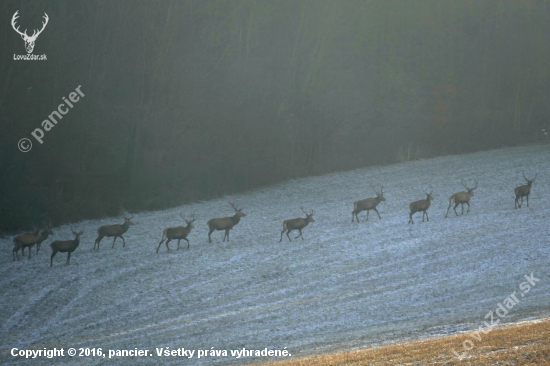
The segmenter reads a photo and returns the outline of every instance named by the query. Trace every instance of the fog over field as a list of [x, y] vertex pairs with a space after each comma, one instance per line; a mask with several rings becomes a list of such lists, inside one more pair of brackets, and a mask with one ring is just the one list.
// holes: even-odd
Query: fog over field
[[[133, 213], [135, 225], [127, 231], [125, 249], [119, 239], [111, 250], [112, 239], [104, 238], [99, 251], [92, 251], [97, 226], [124, 221], [120, 217], [86, 221], [53, 229], [55, 235], [44, 243], [39, 253], [12, 263], [12, 236], [0, 240], [0, 360], [21, 364], [34, 364], [38, 361], [9, 357], [10, 348], [99, 347], [106, 349], [148, 349], [153, 353], [156, 347], [196, 349], [281, 349], [285, 347], [293, 356], [370, 346], [387, 342], [450, 334], [479, 327], [487, 314], [516, 290], [519, 301], [502, 320], [500, 324], [550, 316], [549, 218], [550, 212], [549, 145], [532, 145], [362, 169], [296, 180], [242, 194], [161, 211]], [[154, 254], [165, 227], [181, 225], [180, 211], [187, 217], [196, 214], [195, 228], [190, 235], [190, 250], [172, 240], [170, 253], [164, 245]], [[206, 220], [234, 214], [228, 202], [233, 200], [247, 215], [230, 233], [230, 243], [222, 243], [223, 232], [213, 233], [213, 243], [208, 244]], [[267, 358], [157, 358], [112, 358], [108, 364], [145, 364], [153, 361], [171, 364], [199, 364], [260, 361]], [[381, 220], [372, 211], [368, 222], [350, 222], [353, 201], [375, 195], [369, 184], [383, 185], [386, 199], [378, 206]], [[303, 230], [304, 239], [279, 242], [283, 219], [303, 216], [300, 207], [315, 211], [315, 221]], [[469, 186], [479, 180], [469, 213], [458, 217], [451, 211], [445, 220], [449, 195], [462, 190], [461, 179]], [[73, 238], [70, 229], [84, 230], [79, 248], [72, 254], [70, 266], [65, 266], [66, 254], [58, 253], [50, 269], [50, 241]], [[426, 197], [422, 191], [434, 188], [429, 222], [421, 222], [421, 214], [415, 214], [415, 225], [407, 224], [409, 202]], [[514, 187], [523, 183], [522, 170], [530, 178], [538, 172], [530, 197], [529, 208], [514, 209]], [[63, 358], [39, 360], [44, 364], [105, 364], [99, 358]], [[531, 272], [540, 281], [522, 298], [519, 286]]]

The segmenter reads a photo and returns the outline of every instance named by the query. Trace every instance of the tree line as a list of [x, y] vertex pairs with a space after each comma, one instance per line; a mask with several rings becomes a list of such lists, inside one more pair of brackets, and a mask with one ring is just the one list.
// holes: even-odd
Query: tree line
[[[0, 115], [3, 131], [0, 135], [0, 231], [12, 232], [50, 220], [57, 224], [117, 214], [121, 210], [154, 210], [217, 197], [295, 178], [334, 171], [541, 141], [548, 136], [541, 133], [550, 116], [550, 3], [543, 1], [453, 1], [283, 0], [275, 2], [258, 0], [130, 1], [32, 1], [4, 1], [0, 6], [1, 25], [0, 42]], [[66, 96], [79, 85], [86, 96], [30, 152], [22, 153], [16, 143], [39, 126]], [[22, 39], [11, 27], [10, 20], [17, 10], [21, 29], [39, 29], [45, 12], [50, 22], [37, 39], [34, 54], [47, 54], [47, 61], [15, 61], [13, 54], [26, 54]]]

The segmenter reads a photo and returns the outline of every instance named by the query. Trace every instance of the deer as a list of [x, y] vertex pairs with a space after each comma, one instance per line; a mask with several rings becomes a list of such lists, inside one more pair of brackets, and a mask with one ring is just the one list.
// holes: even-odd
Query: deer
[[191, 220], [189, 221], [185, 219], [182, 212], [180, 215], [187, 225], [186, 227], [181, 226], [169, 228], [164, 229], [162, 238], [157, 248], [156, 252], [157, 254], [162, 243], [166, 240], [166, 246], [169, 252], [169, 246], [168, 244], [171, 240], [176, 239], [178, 240], [177, 250], [179, 250], [180, 242], [182, 239], [188, 242], [188, 248], [189, 250], [190, 243], [187, 237], [191, 231], [194, 227], [193, 223], [196, 219], [194, 213]]
[[283, 229], [281, 232], [281, 237], [279, 242], [281, 242], [283, 237], [283, 233], [287, 230], [286, 234], [290, 241], [292, 241], [289, 234], [292, 230], [299, 230], [299, 235], [294, 238], [302, 237], [302, 240], [304, 240], [302, 233], [302, 229], [310, 223], [315, 222], [313, 218], [314, 213], [313, 209], [309, 214], [301, 207], [302, 212], [307, 216], [304, 218], [301, 217], [292, 219], [284, 220], [283, 225]]
[[80, 237], [83, 233], [83, 230], [79, 232], [75, 232], [75, 231], [71, 229], [74, 236], [75, 234], [75, 239], [71, 240], [57, 240], [49, 244], [52, 249], [50, 264], [51, 268], [53, 265], [53, 259], [55, 255], [59, 252], [63, 253], [68, 252], [68, 256], [67, 258], [66, 265], [70, 265], [70, 257], [72, 252], [74, 252], [80, 243]]
[[[525, 176], [524, 172], [522, 172], [523, 176], [527, 183], [526, 185], [522, 185], [518, 186], [514, 189], [515, 197], [516, 195], [515, 202], [515, 208], [521, 208], [521, 206], [523, 202], [523, 198], [526, 197], [527, 203], [527, 207], [529, 207], [529, 196], [531, 189], [532, 184], [535, 180], [538, 174], [537, 172], [535, 176], [532, 180], [531, 180], [526, 177]], [[521, 197], [521, 203], [519, 200]]]
[[49, 235], [53, 235], [53, 231], [51, 229], [51, 224], [48, 224], [45, 229], [41, 230], [37, 230], [32, 233], [27, 233], [17, 236], [13, 238], [14, 246], [12, 254], [13, 258], [13, 261], [15, 261], [15, 256], [17, 256], [17, 260], [19, 260], [18, 252], [20, 248], [24, 257], [24, 250], [27, 246], [29, 248], [29, 252], [28, 259], [32, 258], [31, 257], [31, 250], [33, 245], [37, 244], [37, 254], [39, 250], [41, 243], [48, 238]]
[[36, 39], [42, 32], [45, 28], [48, 23], [49, 19], [48, 15], [44, 12], [44, 20], [42, 23], [42, 27], [39, 31], [35, 29], [32, 35], [30, 36], [27, 35], [26, 28], [24, 32], [19, 31], [19, 26], [16, 27], [16, 20], [19, 16], [17, 10], [14, 14], [11, 21], [12, 28], [19, 34], [24, 41], [26, 50], [28, 54], [32, 53], [34, 48]]
[[461, 214], [464, 215], [463, 209], [463, 205], [466, 204], [468, 205], [467, 213], [469, 213], [470, 207], [469, 201], [474, 195], [473, 191], [477, 188], [478, 184], [477, 179], [475, 182], [475, 187], [471, 188], [467, 187], [462, 180], [461, 183], [466, 189], [467, 191], [458, 192], [452, 195], [449, 200], [449, 205], [445, 217], [446, 218], [448, 217], [448, 213], [451, 206], [454, 202], [454, 211], [457, 217], [458, 215], [456, 209], [459, 204], [461, 205]]
[[234, 216], [229, 217], [217, 218], [210, 219], [207, 223], [210, 230], [208, 236], [210, 244], [211, 242], [211, 233], [215, 230], [225, 230], [225, 234], [222, 242], [224, 242], [227, 236], [227, 242], [229, 242], [229, 231], [237, 224], [238, 224], [241, 218], [247, 216], [243, 211], [242, 213], [242, 208], [237, 208], [232, 201], [228, 203], [234, 208], [235, 212]]
[[426, 199], [422, 200], [415, 201], [411, 203], [410, 204], [410, 208], [409, 221], [408, 223], [414, 224], [413, 218], [412, 217], [414, 213], [422, 211], [423, 212], [422, 221], [423, 223], [424, 221], [424, 216], [425, 214], [428, 222], [429, 220], [429, 216], [428, 218], [427, 210], [430, 206], [431, 202], [433, 199], [433, 188], [429, 193], [425, 191], [424, 192], [426, 195]]
[[115, 241], [119, 236], [123, 241], [123, 247], [125, 247], [125, 240], [122, 235], [128, 230], [129, 226], [135, 224], [130, 220], [134, 217], [128, 217], [124, 215], [125, 222], [122, 224], [109, 225], [101, 226], [97, 229], [98, 236], [95, 241], [94, 246], [94, 251], [97, 244], [97, 250], [99, 250], [99, 244], [101, 240], [105, 237], [114, 237], [112, 248], [114, 248]]
[[378, 215], [380, 220], [381, 218], [379, 213], [376, 208], [379, 203], [386, 200], [383, 195], [383, 186], [381, 186], [381, 192], [377, 192], [372, 183], [371, 186], [375, 192], [376, 196], [375, 198], [368, 198], [354, 202], [354, 209], [352, 212], [352, 222], [354, 222], [354, 219], [357, 218], [357, 222], [359, 222], [358, 213], [359, 213], [365, 210], [367, 211], [366, 221], [368, 221], [369, 213], [371, 209], [375, 211]]

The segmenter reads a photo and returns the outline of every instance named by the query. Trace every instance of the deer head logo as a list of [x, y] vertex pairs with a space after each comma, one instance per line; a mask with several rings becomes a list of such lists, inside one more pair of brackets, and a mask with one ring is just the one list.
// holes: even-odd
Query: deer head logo
[[20, 34], [25, 43], [25, 47], [28, 54], [32, 53], [34, 48], [36, 39], [41, 33], [47, 25], [49, 19], [46, 12], [44, 16], [45, 21], [42, 24], [42, 29], [38, 31], [34, 30], [33, 34], [30, 36], [27, 35], [26, 28], [24, 32], [19, 31], [19, 26], [16, 27], [16, 20], [19, 16], [17, 10], [16, 13], [13, 15], [11, 23], [14, 30], [19, 34]]

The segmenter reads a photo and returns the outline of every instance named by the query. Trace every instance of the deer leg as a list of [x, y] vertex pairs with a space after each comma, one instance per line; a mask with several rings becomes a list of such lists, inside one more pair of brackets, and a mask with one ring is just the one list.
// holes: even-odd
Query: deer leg
[[178, 239], [178, 243], [177, 250], [179, 250], [180, 243], [181, 239]]
[[303, 236], [302, 235], [302, 229], [298, 229], [299, 231], [299, 235], [295, 237], [295, 239], [299, 237], [302, 237], [302, 240], [304, 240]]
[[168, 252], [170, 251], [168, 243], [172, 240], [171, 239], [167, 239], [165, 243], [167, 248]]
[[429, 217], [427, 211], [423, 211], [425, 212], [427, 221], [429, 221]]
[[465, 203], [468, 205], [467, 213], [469, 213], [470, 207], [470, 206], [469, 202]]
[[13, 251], [12, 252], [13, 261], [15, 261], [15, 257], [17, 256], [17, 261], [19, 261], [18, 253], [19, 249], [18, 247], [14, 247]]
[[125, 240], [121, 234], [120, 237], [123, 241], [123, 247], [125, 247]]
[[366, 222], [367, 221], [368, 221], [369, 214], [370, 210], [367, 210]]
[[36, 253], [38, 253], [40, 249], [41, 243], [37, 243], [37, 249]]
[[463, 211], [463, 204], [465, 203], [461, 203], [461, 214], [462, 216], [464, 212]]
[[291, 239], [289, 235], [290, 231], [291, 233], [291, 228], [290, 230], [289, 228], [286, 234], [289, 239], [290, 242], [291, 240]]
[[379, 217], [380, 220], [381, 218], [381, 217], [379, 213], [375, 207], [374, 210], [378, 215]]
[[352, 224], [354, 222], [355, 216], [355, 211], [352, 211]]
[[156, 253], [158, 253], [160, 247], [164, 240], [163, 238], [159, 243], [158, 247], [157, 248]]
[[283, 234], [286, 229], [287, 228], [283, 228], [283, 230], [281, 232], [280, 241], [278, 242], [282, 242], [282, 240]]
[[414, 224], [414, 222], [412, 218], [412, 213], [413, 215], [412, 211], [409, 215], [409, 219], [408, 223], [410, 224], [410, 223]]
[[214, 230], [215, 229], [210, 229], [208, 236], [209, 240], [209, 243], [213, 242], [211, 240], [211, 234]]
[[188, 244], [188, 248], [186, 249], [189, 249], [190, 245], [190, 243], [188, 239], [186, 238], [184, 238], [185, 242], [186, 240]]
[[529, 207], [529, 195], [530, 194], [526, 195], [527, 207]]
[[50, 258], [51, 258], [50, 262], [51, 268], [53, 265], [53, 259], [57, 252], [58, 251], [53, 251]]
[[102, 240], [104, 236], [102, 236], [98, 239], [97, 246], [97, 250], [99, 250], [100, 244], [100, 243]]
[[28, 258], [29, 260], [31, 257], [32, 246], [29, 246], [28, 251], [29, 251]]
[[68, 252], [68, 256], [67, 258], [66, 265], [70, 265], [70, 260], [71, 252]]
[[112, 248], [114, 248], [114, 245], [117, 238], [117, 236], [115, 236], [113, 241]]
[[229, 242], [229, 229], [226, 229], [225, 231], [224, 240], [221, 242], [225, 241], [226, 236], [227, 238], [227, 242]]

